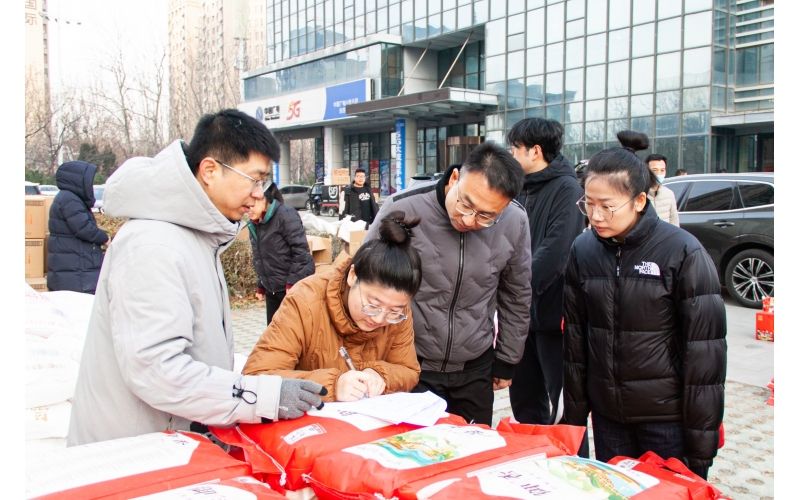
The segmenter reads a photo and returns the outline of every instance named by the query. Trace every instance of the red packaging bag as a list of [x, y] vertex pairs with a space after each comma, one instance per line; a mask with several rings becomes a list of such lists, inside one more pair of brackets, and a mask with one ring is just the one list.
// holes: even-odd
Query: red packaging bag
[[239, 477], [221, 481], [217, 480], [201, 483], [141, 497], [137, 500], [261, 500], [285, 500], [285, 497], [272, 490], [269, 486], [251, 477]]
[[211, 480], [222, 480], [249, 475], [252, 470], [247, 463], [236, 460], [203, 436], [193, 433], [168, 431], [100, 442], [58, 450], [26, 464], [26, 498], [56, 499], [63, 500], [128, 499]]
[[615, 457], [608, 462], [626, 470], [635, 470], [657, 478], [662, 482], [658, 486], [635, 497], [638, 500], [658, 500], [671, 497], [666, 497], [662, 485], [671, 485], [680, 487], [683, 493], [679, 498], [689, 500], [732, 500], [720, 491], [694, 473], [681, 461], [675, 458], [665, 460], [652, 452], [647, 452], [637, 460], [626, 457]]
[[[209, 428], [218, 439], [228, 444], [242, 448], [247, 461], [253, 466], [253, 473], [280, 492], [298, 490], [308, 486], [302, 476], [311, 472], [317, 458], [350, 447], [421, 428], [415, 425], [402, 423], [397, 425], [368, 416], [337, 410], [333, 404], [327, 404], [320, 410], [314, 410], [298, 419], [280, 421], [268, 424], [241, 424], [237, 427], [219, 428]], [[467, 425], [463, 417], [447, 414], [436, 422], [457, 425]]]
[[547, 436], [562, 443], [569, 452], [564, 454], [573, 455], [578, 454], [586, 428], [582, 426], [575, 426], [562, 424], [552, 425], [525, 424], [517, 422], [513, 422], [510, 416], [503, 419], [499, 422], [496, 431], [529, 435], [542, 435]]
[[354, 446], [319, 458], [315, 463], [312, 473], [307, 479], [321, 500], [336, 499], [375, 498], [379, 495], [388, 498], [399, 495], [399, 489], [405, 485], [523, 451], [549, 452], [563, 454], [567, 452], [559, 442], [546, 436], [534, 436], [504, 433], [479, 425], [458, 426], [448, 425], [435, 425], [361, 445]]

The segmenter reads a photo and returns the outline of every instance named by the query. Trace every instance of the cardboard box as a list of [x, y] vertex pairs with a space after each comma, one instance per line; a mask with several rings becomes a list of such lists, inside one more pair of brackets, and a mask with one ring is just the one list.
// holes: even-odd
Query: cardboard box
[[331, 185], [343, 185], [350, 184], [351, 182], [349, 169], [333, 169], [331, 177]]
[[44, 275], [44, 264], [43, 260], [44, 254], [44, 239], [25, 239], [25, 278], [42, 278]]
[[345, 242], [344, 250], [351, 256], [354, 256], [357, 251], [363, 243], [366, 236], [367, 230], [361, 230], [359, 231], [351, 231], [349, 236], [350, 240], [349, 242]]
[[330, 264], [332, 260], [332, 243], [330, 238], [325, 238], [317, 236], [311, 236], [307, 236], [308, 245], [315, 263], [318, 264]]
[[47, 231], [48, 216], [49, 216], [48, 210], [49, 204], [46, 196], [25, 196], [25, 239], [43, 239]]
[[45, 237], [43, 241], [43, 272], [45, 276], [48, 271], [47, 263], [48, 249], [48, 242], [50, 234], [49, 231], [45, 234]]
[[767, 312], [761, 311], [756, 314], [756, 340], [774, 341], [774, 312]]
[[36, 291], [41, 293], [42, 292], [48, 292], [47, 286], [46, 279], [47, 278], [43, 277], [41, 278], [26, 278], [26, 283], [30, 286]]
[[350, 259], [352, 257], [342, 250], [337, 257], [332, 263], [328, 264], [317, 264], [315, 274], [329, 271], [335, 269], [340, 263]]

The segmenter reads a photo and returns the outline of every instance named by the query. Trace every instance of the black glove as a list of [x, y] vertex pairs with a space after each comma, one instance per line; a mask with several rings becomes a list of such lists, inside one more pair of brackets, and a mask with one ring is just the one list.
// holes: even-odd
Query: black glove
[[318, 409], [322, 408], [324, 404], [318, 395], [324, 396], [328, 394], [327, 389], [323, 386], [312, 381], [297, 379], [283, 379], [281, 386], [278, 419], [294, 419], [302, 417], [312, 406]]

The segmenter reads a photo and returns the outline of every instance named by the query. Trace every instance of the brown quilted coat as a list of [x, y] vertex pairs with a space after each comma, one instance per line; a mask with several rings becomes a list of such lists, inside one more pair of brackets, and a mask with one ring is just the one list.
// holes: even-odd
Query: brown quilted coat
[[349, 368], [338, 352], [341, 346], [345, 346], [357, 370], [371, 368], [382, 376], [386, 384], [385, 394], [409, 391], [417, 385], [420, 371], [414, 346], [413, 319], [408, 308], [408, 319], [398, 324], [385, 326], [369, 333], [361, 331], [351, 320], [344, 307], [350, 290], [344, 278], [350, 264], [349, 258], [328, 272], [310, 276], [297, 283], [287, 294], [272, 321], [255, 346], [243, 370], [243, 374], [272, 374], [287, 378], [309, 379], [325, 386], [329, 392], [323, 401], [335, 401], [336, 379]]

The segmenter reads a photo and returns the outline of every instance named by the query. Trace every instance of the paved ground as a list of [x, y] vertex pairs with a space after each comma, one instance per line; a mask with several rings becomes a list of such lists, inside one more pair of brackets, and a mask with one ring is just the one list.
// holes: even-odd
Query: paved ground
[[[737, 500], [772, 500], [774, 493], [774, 407], [764, 405], [770, 393], [764, 386], [773, 378], [774, 359], [774, 344], [754, 340], [756, 311], [740, 307], [727, 296], [725, 300], [728, 320], [728, 365], [724, 422], [726, 443], [715, 460], [708, 479], [724, 493]], [[266, 327], [266, 314], [264, 306], [232, 311], [236, 353], [248, 355]], [[495, 397], [493, 425], [512, 413], [507, 390], [497, 392]], [[590, 438], [590, 452], [594, 456], [593, 443]]]

